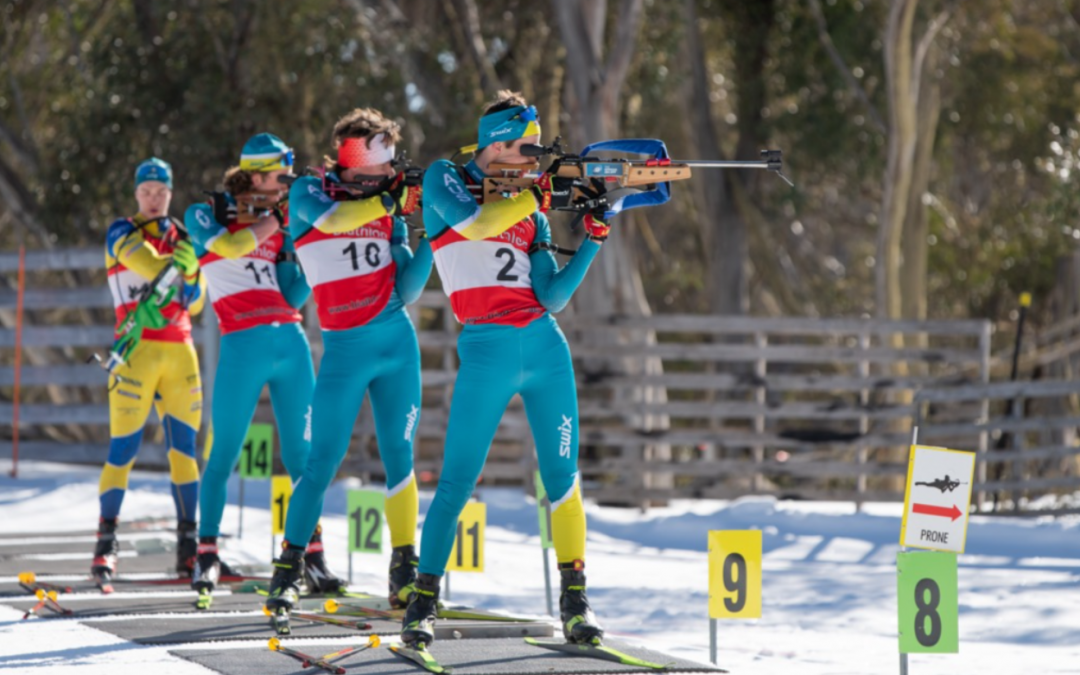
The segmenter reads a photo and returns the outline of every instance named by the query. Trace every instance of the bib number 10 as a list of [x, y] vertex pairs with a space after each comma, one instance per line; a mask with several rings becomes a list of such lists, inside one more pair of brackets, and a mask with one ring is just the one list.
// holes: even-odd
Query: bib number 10
[[357, 243], [354, 241], [344, 248], [342, 253], [347, 255], [351, 261], [352, 269], [357, 272], [360, 268], [359, 264], [361, 257], [367, 265], [372, 268], [376, 268], [381, 264], [380, 249], [378, 243], [370, 242], [365, 245], [362, 251], [358, 248]]

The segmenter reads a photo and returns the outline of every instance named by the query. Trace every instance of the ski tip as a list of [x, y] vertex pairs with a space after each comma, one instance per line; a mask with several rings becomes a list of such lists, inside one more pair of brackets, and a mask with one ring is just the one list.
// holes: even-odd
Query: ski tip
[[327, 599], [324, 604], [323, 607], [326, 612], [332, 614], [336, 613], [340, 607], [339, 603], [332, 599]]
[[26, 584], [33, 584], [36, 580], [36, 576], [34, 572], [22, 572], [18, 574], [18, 582]]
[[271, 651], [278, 651], [281, 645], [280, 641], [277, 637], [272, 637], [268, 642], [268, 646]]
[[375, 634], [371, 634], [368, 639], [368, 644], [369, 648], [377, 648], [381, 645], [381, 640], [379, 636]]
[[272, 616], [273, 612], [272, 611], [268, 606], [264, 605], [263, 604], [262, 610], [265, 616]]

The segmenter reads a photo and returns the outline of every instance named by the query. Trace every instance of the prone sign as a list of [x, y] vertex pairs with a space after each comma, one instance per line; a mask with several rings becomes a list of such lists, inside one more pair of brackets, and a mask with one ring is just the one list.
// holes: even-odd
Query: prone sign
[[959, 553], [964, 552], [975, 460], [975, 453], [917, 445], [911, 447], [900, 540], [901, 546]]

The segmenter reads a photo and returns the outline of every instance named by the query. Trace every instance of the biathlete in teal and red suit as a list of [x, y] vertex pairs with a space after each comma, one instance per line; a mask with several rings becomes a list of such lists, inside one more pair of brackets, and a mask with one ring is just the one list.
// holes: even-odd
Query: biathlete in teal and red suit
[[[212, 404], [212, 450], [202, 478], [199, 554], [192, 586], [201, 592], [211, 592], [222, 573], [217, 544], [226, 495], [226, 484], [235, 467], [264, 384], [268, 385], [281, 443], [281, 459], [289, 475], [298, 480], [310, 450], [311, 397], [314, 389], [314, 368], [299, 309], [310, 295], [310, 287], [297, 262], [288, 226], [287, 185], [279, 179], [292, 173], [293, 152], [277, 135], [262, 133], [250, 138], [243, 148], [239, 165], [225, 172], [225, 193], [216, 193], [210, 203], [192, 205], [184, 218], [196, 246], [222, 336]], [[308, 565], [315, 573], [310, 580], [315, 590], [337, 590], [341, 583], [327, 568], [318, 532], [307, 545]]]
[[518, 94], [504, 91], [488, 106], [480, 120], [475, 158], [462, 167], [442, 159], [427, 170], [424, 180], [424, 221], [443, 285], [458, 320], [464, 324], [458, 342], [460, 365], [454, 387], [439, 483], [423, 527], [417, 588], [403, 621], [402, 640], [407, 643], [431, 643], [440, 583], [455, 537], [457, 521], [478, 480], [499, 421], [512, 396], [521, 395], [534, 438], [542, 480], [552, 502], [553, 539], [562, 578], [560, 605], [564, 634], [573, 642], [596, 641], [603, 634], [586, 600], [584, 568], [586, 522], [578, 479], [578, 410], [574, 372], [567, 341], [551, 313], [564, 309], [608, 235], [609, 226], [590, 213], [584, 220], [588, 237], [562, 270], [550, 250], [551, 234], [546, 214], [552, 200], [552, 176], [544, 173], [531, 188], [504, 200], [485, 202], [481, 186], [492, 164], [529, 165], [536, 160], [521, 153], [521, 145], [538, 143], [541, 131], [537, 111]]
[[375, 109], [356, 109], [339, 119], [332, 132], [337, 158], [327, 158], [323, 177], [309, 176], [296, 180], [289, 193], [298, 256], [313, 287], [325, 349], [320, 366], [313, 401], [311, 455], [290, 500], [282, 552], [275, 565], [267, 607], [274, 611], [291, 610], [297, 601], [302, 570], [302, 544], [315, 526], [322, 510], [324, 496], [346, 454], [365, 394], [370, 396], [380, 457], [386, 473], [386, 515], [393, 547], [389, 577], [389, 601], [392, 607], [404, 607], [413, 590], [416, 571], [415, 541], [419, 500], [413, 468], [413, 444], [419, 422], [421, 399], [420, 353], [416, 333], [404, 306], [418, 299], [430, 275], [432, 260], [430, 244], [421, 238], [415, 256], [409, 246], [408, 228], [402, 217], [418, 208], [422, 186], [409, 184], [393, 164], [396, 143], [400, 141], [400, 126]]

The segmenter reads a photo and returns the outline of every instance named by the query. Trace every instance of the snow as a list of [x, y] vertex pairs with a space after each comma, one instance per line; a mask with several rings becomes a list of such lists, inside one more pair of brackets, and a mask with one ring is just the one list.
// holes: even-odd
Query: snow
[[[719, 622], [719, 665], [737, 674], [856, 675], [898, 673], [895, 558], [900, 527], [901, 504], [868, 504], [860, 514], [847, 503], [777, 501], [768, 497], [749, 497], [733, 501], [678, 501], [646, 512], [588, 505], [589, 527], [588, 573], [592, 603], [609, 633], [705, 663], [708, 659], [706, 531], [718, 529], [761, 529], [764, 549], [763, 619]], [[913, 675], [972, 673], [1078, 673], [1080, 663], [1080, 518], [1032, 519], [974, 516], [970, 522], [966, 553], [960, 557], [960, 654], [910, 656], [909, 669]], [[10, 672], [95, 673], [153, 672], [157, 675], [206, 674], [205, 668], [168, 655], [169, 647], [143, 647], [68, 620], [20, 621], [21, 613], [0, 606], [0, 668]], [[481, 488], [477, 494], [488, 504], [485, 574], [452, 574], [453, 601], [516, 613], [545, 614], [544, 580], [535, 501], [515, 489]], [[56, 532], [92, 529], [97, 515], [97, 470], [23, 461], [19, 479], [0, 478], [0, 532], [30, 532], [37, 538]], [[244, 537], [228, 540], [222, 554], [231, 561], [265, 563], [269, 560], [269, 482], [248, 481], [245, 486]], [[124, 506], [125, 518], [174, 515], [167, 475], [134, 472]], [[361, 486], [356, 479], [335, 482], [325, 501], [324, 534], [332, 566], [342, 575], [347, 568], [346, 488]], [[353, 556], [354, 584], [365, 589], [384, 589], [389, 552], [379, 556]], [[223, 531], [236, 531], [238, 481], [233, 478]], [[199, 644], [198, 648], [258, 648], [257, 641]], [[421, 496], [422, 515], [432, 494]]]

